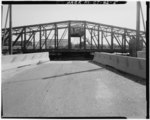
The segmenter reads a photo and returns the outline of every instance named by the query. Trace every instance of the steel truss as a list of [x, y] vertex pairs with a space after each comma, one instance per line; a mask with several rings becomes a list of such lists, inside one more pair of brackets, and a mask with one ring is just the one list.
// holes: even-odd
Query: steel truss
[[[136, 30], [120, 27], [92, 22], [86, 21], [62, 21], [58, 22], [41, 24], [30, 25], [26, 26], [14, 27], [12, 29], [12, 45], [14, 50], [18, 50], [22, 52], [26, 52], [47, 51], [51, 50], [60, 51], [73, 51], [74, 49], [72, 46], [71, 38], [74, 37], [78, 37], [80, 40], [78, 51], [99, 51], [116, 52], [114, 51], [121, 52], [127, 52], [129, 48], [129, 41], [133, 39], [136, 39]], [[9, 28], [5, 28], [7, 29], [2, 29], [2, 43], [3, 53], [7, 51], [10, 46], [9, 45], [10, 32]], [[144, 46], [146, 47], [146, 39], [145, 32], [140, 30], [139, 39], [142, 41]], [[77, 30], [77, 33], [72, 33], [73, 29]]]

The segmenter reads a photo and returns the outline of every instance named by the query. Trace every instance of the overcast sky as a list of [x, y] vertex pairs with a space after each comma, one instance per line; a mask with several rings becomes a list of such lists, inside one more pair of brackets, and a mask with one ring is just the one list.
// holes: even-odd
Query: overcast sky
[[[136, 29], [136, 2], [134, 1], [130, 1], [132, 2], [127, 2], [127, 4], [119, 5], [104, 5], [100, 4], [94, 5], [55, 5], [54, 4], [48, 5], [12, 5], [12, 10], [13, 16], [12, 14], [13, 24], [12, 22], [13, 27], [18, 26], [36, 24], [45, 23], [61, 21], [68, 20], [83, 20], [95, 22], [112, 25], [129, 28]], [[4, 4], [3, 9], [3, 20], [2, 27], [4, 27], [4, 23], [6, 18], [6, 11], [8, 6]], [[144, 14], [144, 18], [146, 22], [146, 3], [144, 2], [142, 2], [142, 7]], [[141, 28], [143, 31], [142, 20], [141, 22]]]

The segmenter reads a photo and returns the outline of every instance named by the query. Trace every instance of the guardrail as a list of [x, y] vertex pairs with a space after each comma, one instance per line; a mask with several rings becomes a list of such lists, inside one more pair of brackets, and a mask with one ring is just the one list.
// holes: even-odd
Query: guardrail
[[96, 52], [94, 56], [93, 62], [94, 61], [98, 63], [101, 63], [102, 64], [111, 66], [119, 70], [127, 73], [132, 74], [134, 75], [145, 79], [146, 77], [146, 59], [144, 58], [140, 58], [132, 57], [117, 55], [114, 54], [101, 52], [102, 53]]

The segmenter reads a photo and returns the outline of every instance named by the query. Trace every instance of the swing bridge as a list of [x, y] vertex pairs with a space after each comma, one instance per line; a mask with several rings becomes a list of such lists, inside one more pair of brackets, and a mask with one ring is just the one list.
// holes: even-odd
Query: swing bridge
[[[138, 39], [137, 38], [136, 30], [127, 28], [109, 25], [98, 23], [86, 21], [72, 20], [68, 20], [70, 21], [64, 21], [49, 23], [30, 25], [16, 27], [12, 27], [12, 31], [11, 29], [12, 35], [12, 39], [11, 43], [9, 42], [10, 34], [10, 29], [8, 28], [2, 29], [2, 50], [3, 54], [6, 54], [9, 50], [11, 46], [13, 50], [13, 53], [25, 53], [42, 52], [46, 51], [51, 52], [59, 52], [57, 53], [66, 52], [118, 52], [125, 53], [129, 51], [129, 47], [130, 41]], [[140, 43], [144, 48], [146, 45], [146, 36], [145, 31], [139, 31], [139, 35], [138, 35]]]
[[1, 112], [3, 118], [18, 117], [26, 117], [30, 118], [37, 117], [43, 118], [50, 117], [66, 118], [79, 117], [99, 117], [104, 118], [108, 116], [108, 118], [146, 118], [148, 117], [146, 109], [147, 102], [146, 98], [146, 85], [148, 81], [146, 75], [147, 71], [146, 66], [146, 51], [143, 50], [146, 48], [146, 27], [143, 23], [144, 31], [140, 31], [140, 12], [141, 8], [140, 2], [137, 2], [137, 9], [136, 30], [123, 27], [108, 25], [94, 22], [79, 20], [72, 20], [49, 23], [12, 27], [12, 17], [11, 4], [8, 9], [9, 16], [9, 28], [6, 27], [8, 15], [6, 15], [6, 22], [5, 26], [2, 30], [2, 74], [2, 113]]

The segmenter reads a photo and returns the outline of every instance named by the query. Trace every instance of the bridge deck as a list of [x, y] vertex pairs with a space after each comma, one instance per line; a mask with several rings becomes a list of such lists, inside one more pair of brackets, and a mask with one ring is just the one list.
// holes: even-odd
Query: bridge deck
[[126, 77], [116, 71], [112, 71], [106, 68], [87, 61], [61, 61], [57, 62], [53, 61], [53, 62], [32, 66], [28, 66], [3, 72], [2, 73], [2, 84], [3, 106], [3, 116], [6, 117], [62, 117], [66, 116], [77, 117], [85, 116], [90, 117], [109, 117], [116, 116], [134, 118], [146, 118], [146, 106], [145, 85], [140, 84], [134, 81], [133, 78], [128, 76]]

